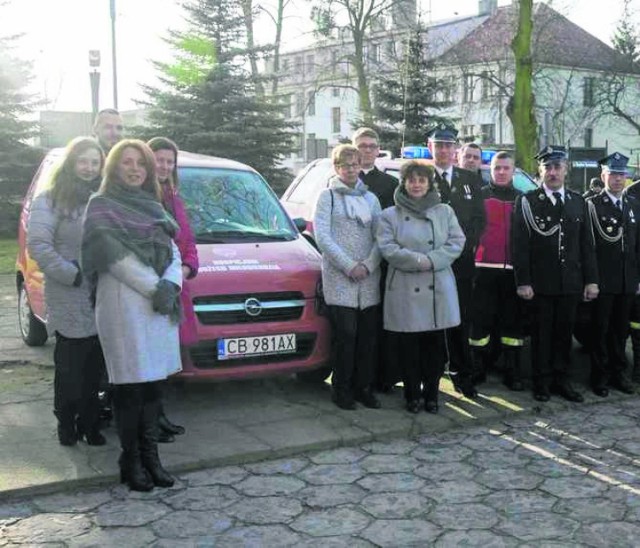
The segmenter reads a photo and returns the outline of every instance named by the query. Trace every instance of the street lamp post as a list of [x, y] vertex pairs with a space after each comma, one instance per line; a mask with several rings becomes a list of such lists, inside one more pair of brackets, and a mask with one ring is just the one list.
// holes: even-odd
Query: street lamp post
[[110, 0], [111, 31], [112, 43], [112, 60], [113, 82], [113, 108], [118, 109], [117, 75], [116, 32], [116, 27], [115, 23], [116, 19], [116, 11], [115, 0]]
[[99, 67], [100, 67], [100, 50], [89, 50], [89, 65], [90, 69], [89, 75], [91, 87], [92, 111], [94, 120], [99, 110], [99, 97], [100, 75]]

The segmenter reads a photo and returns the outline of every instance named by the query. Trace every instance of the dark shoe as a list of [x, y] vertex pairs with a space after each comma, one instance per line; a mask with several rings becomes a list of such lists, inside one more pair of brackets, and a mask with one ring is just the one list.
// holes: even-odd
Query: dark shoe
[[120, 472], [120, 482], [127, 484], [132, 491], [147, 492], [153, 490], [154, 484], [148, 472], [143, 467], [138, 454], [131, 454], [123, 452], [119, 458]]
[[511, 391], [524, 391], [524, 383], [522, 382], [521, 369], [521, 350], [509, 349], [504, 352], [504, 383]]
[[518, 391], [516, 392], [524, 391], [524, 385], [522, 381], [518, 379], [509, 379], [505, 378], [504, 383], [507, 388], [508, 388], [512, 391]]
[[73, 425], [62, 425], [60, 422], [57, 427], [57, 432], [58, 438], [60, 445], [67, 446], [75, 446], [78, 440], [76, 429]]
[[426, 400], [425, 403], [424, 408], [427, 413], [436, 414], [437, 414], [439, 409], [438, 403], [439, 402], [435, 401]]
[[346, 410], [355, 410], [356, 408], [355, 402], [352, 396], [349, 394], [337, 393], [335, 390], [332, 394], [332, 400], [335, 405], [341, 409]]
[[372, 409], [378, 409], [382, 406], [379, 401], [375, 396], [370, 388], [365, 388], [367, 389], [360, 390], [355, 397], [355, 400], [359, 402], [366, 407]]
[[158, 443], [171, 443], [175, 442], [175, 437], [172, 433], [159, 429], [158, 436], [158, 440], [157, 438]]
[[608, 396], [609, 395], [609, 391], [607, 387], [605, 386], [596, 386], [594, 387], [593, 388], [593, 392], [596, 396], [603, 397], [603, 398]]
[[457, 392], [462, 393], [466, 397], [470, 399], [474, 399], [478, 397], [478, 393], [470, 380], [466, 379], [453, 380], [454, 387]]
[[407, 411], [413, 414], [417, 414], [420, 410], [420, 401], [418, 400], [411, 400], [406, 402], [406, 407]]
[[170, 421], [169, 420], [164, 413], [161, 413], [159, 417], [158, 424], [160, 430], [174, 435], [181, 435], [185, 433], [185, 429], [183, 426], [175, 424]]
[[550, 395], [549, 390], [545, 387], [536, 387], [533, 391], [533, 396], [536, 401], [542, 402], [546, 402], [550, 400]]
[[618, 378], [613, 380], [609, 382], [609, 386], [617, 390], [626, 394], [635, 394], [635, 389], [632, 383], [625, 379]]
[[566, 382], [565, 383], [550, 385], [550, 392], [558, 395], [562, 397], [568, 401], [578, 403], [582, 403], [584, 400], [583, 396], [572, 387], [570, 383]]
[[77, 434], [79, 441], [86, 440], [87, 445], [94, 446], [102, 446], [106, 444], [106, 439], [100, 432], [98, 426], [85, 431], [80, 420], [78, 420], [76, 424]]
[[391, 394], [393, 391], [394, 385], [386, 383], [378, 383], [376, 386], [376, 391], [380, 393], [387, 394]]

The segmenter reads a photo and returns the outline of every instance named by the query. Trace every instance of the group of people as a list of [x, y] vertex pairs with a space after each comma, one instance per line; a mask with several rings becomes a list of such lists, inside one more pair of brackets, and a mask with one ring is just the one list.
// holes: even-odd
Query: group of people
[[181, 349], [196, 341], [195, 316], [184, 281], [194, 277], [198, 270], [198, 258], [194, 239], [178, 190], [177, 163], [178, 147], [170, 140], [159, 136], [147, 142], [123, 138], [123, 120], [117, 111], [109, 109], [99, 112], [94, 125], [94, 137], [79, 137], [68, 143], [61, 162], [44, 188], [38, 189], [31, 205], [27, 235], [28, 250], [44, 274], [49, 329], [55, 333], [54, 413], [58, 420], [57, 435], [61, 445], [72, 446], [82, 439], [89, 445], [104, 445], [107, 441], [100, 431], [100, 407], [98, 394], [105, 371], [112, 389], [117, 432], [122, 450], [119, 461], [121, 481], [140, 492], [173, 485], [174, 480], [161, 464], [156, 444], [184, 432], [184, 428], [169, 421], [162, 409], [162, 382], [181, 369]]
[[332, 152], [335, 175], [318, 198], [314, 220], [315, 237], [322, 254], [323, 291], [333, 329], [332, 399], [339, 408], [352, 410], [358, 401], [368, 408], [380, 408], [375, 388], [385, 391], [402, 379], [407, 411], [437, 413], [440, 380], [447, 367], [456, 390], [470, 398], [477, 397], [476, 386], [501, 356], [505, 385], [513, 391], [524, 391], [522, 352], [526, 335], [531, 335], [533, 396], [538, 401], [548, 401], [553, 393], [576, 403], [584, 400], [571, 381], [571, 349], [576, 310], [581, 301], [588, 304], [590, 317], [591, 390], [600, 397], [607, 397], [610, 387], [632, 394], [632, 368], [625, 358], [625, 345], [630, 325], [640, 325], [640, 305], [633, 308], [640, 285], [640, 246], [638, 221], [640, 184], [624, 189], [628, 158], [616, 152], [601, 161], [603, 189], [587, 199], [565, 186], [568, 169], [565, 148], [548, 145], [537, 154], [541, 186], [523, 194], [514, 187], [515, 160], [510, 152], [498, 151], [491, 160], [489, 185], [481, 184], [481, 147], [469, 142], [458, 149], [456, 129], [440, 126], [427, 135], [433, 165], [411, 160], [402, 165], [399, 183], [373, 165], [379, 151], [377, 133], [367, 127], [356, 130], [351, 145], [339, 145]]

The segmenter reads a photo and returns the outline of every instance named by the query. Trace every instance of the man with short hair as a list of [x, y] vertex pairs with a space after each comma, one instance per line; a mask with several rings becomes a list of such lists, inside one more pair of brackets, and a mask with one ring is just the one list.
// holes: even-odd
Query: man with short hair
[[604, 187], [604, 183], [603, 183], [602, 179], [598, 178], [599, 177], [595, 177], [590, 180], [590, 184], [588, 190], [582, 195], [586, 199], [595, 196], [601, 193]]
[[478, 242], [486, 223], [485, 211], [481, 191], [482, 181], [479, 173], [466, 170], [453, 165], [457, 141], [457, 131], [453, 128], [442, 125], [428, 133], [428, 146], [434, 160], [435, 180], [442, 202], [451, 206], [454, 210], [466, 238], [465, 246], [461, 255], [453, 264], [458, 294], [462, 325], [447, 331], [450, 371], [452, 372], [454, 387], [466, 397], [477, 398], [477, 391], [473, 385], [472, 372], [472, 363], [468, 341], [471, 316], [472, 287], [475, 274], [474, 256]]
[[472, 142], [463, 144], [458, 151], [458, 166], [474, 172], [479, 172], [482, 162], [482, 148], [477, 144]]
[[541, 187], [518, 197], [513, 221], [512, 256], [518, 296], [532, 302], [534, 311], [532, 331], [532, 351], [533, 395], [537, 401], [549, 401], [551, 392], [573, 402], [583, 402], [583, 396], [573, 388], [570, 382], [572, 337], [577, 305], [581, 298], [588, 301], [596, 299], [598, 295], [598, 273], [592, 227], [585, 200], [580, 194], [564, 187], [567, 170], [567, 156], [564, 146], [547, 146], [536, 155], [542, 180]]
[[[522, 305], [514, 290], [515, 283], [511, 255], [511, 230], [512, 214], [516, 199], [521, 193], [512, 186], [515, 169], [514, 159], [510, 153], [501, 151], [494, 155], [491, 161], [491, 183], [482, 189], [487, 222], [476, 250], [476, 276], [473, 293], [473, 304], [474, 312], [469, 341], [476, 366], [480, 366], [479, 378], [483, 379], [492, 362], [502, 353], [504, 360], [504, 383], [510, 390], [519, 391], [524, 390], [521, 368], [521, 352], [524, 342], [522, 327]], [[499, 338], [492, 340], [493, 333]]]
[[95, 118], [93, 130], [94, 135], [99, 142], [107, 156], [115, 144], [122, 140], [124, 127], [122, 117], [116, 109], [110, 108], [99, 111]]
[[[352, 143], [360, 153], [361, 170], [359, 177], [367, 186], [369, 190], [378, 198], [382, 210], [394, 205], [394, 193], [399, 181], [396, 178], [379, 170], [375, 165], [375, 161], [379, 153], [379, 136], [372, 128], [362, 127], [353, 132]], [[400, 380], [399, 367], [397, 363], [397, 353], [391, 346], [391, 338], [384, 334], [381, 318], [377, 335], [380, 342], [378, 354], [379, 362], [376, 367], [375, 380], [375, 388], [383, 393], [390, 392], [393, 386]], [[381, 271], [381, 281], [380, 288], [382, 301], [384, 299], [385, 283], [388, 263], [382, 259], [380, 267]]]
[[599, 161], [605, 187], [602, 192], [587, 201], [595, 238], [600, 290], [598, 298], [591, 306], [591, 339], [590, 346], [591, 368], [591, 387], [596, 396], [607, 397], [610, 386], [628, 394], [635, 392], [631, 380], [631, 371], [625, 355], [625, 346], [628, 330], [628, 324], [635, 295], [640, 288], [640, 220], [637, 201], [631, 196], [623, 195], [627, 171], [628, 157], [616, 152]]

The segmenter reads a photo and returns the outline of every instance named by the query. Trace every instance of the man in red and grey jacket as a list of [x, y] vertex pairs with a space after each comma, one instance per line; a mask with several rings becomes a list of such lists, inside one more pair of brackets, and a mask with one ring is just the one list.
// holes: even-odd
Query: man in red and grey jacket
[[491, 183], [482, 189], [487, 224], [480, 238], [475, 257], [476, 273], [473, 302], [474, 311], [469, 342], [475, 360], [477, 381], [484, 380], [486, 369], [496, 360], [500, 353], [504, 353], [504, 382], [510, 390], [523, 391], [520, 358], [523, 343], [522, 320], [522, 305], [517, 295], [511, 256], [511, 227], [514, 205], [520, 192], [513, 187], [514, 160], [510, 153], [502, 151], [494, 155], [491, 162]]

